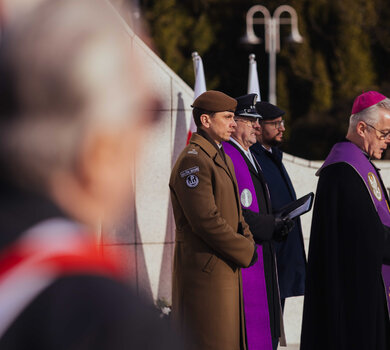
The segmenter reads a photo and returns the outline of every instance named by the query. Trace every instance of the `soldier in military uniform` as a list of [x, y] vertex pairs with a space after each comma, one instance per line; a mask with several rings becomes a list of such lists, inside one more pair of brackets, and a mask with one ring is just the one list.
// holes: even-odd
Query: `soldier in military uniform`
[[243, 218], [238, 193], [238, 189], [232, 161], [224, 152], [221, 142], [228, 141], [235, 127], [234, 112], [237, 104], [236, 100], [219, 91], [206, 91], [193, 102], [193, 117], [198, 129], [191, 138], [189, 144], [180, 155], [172, 171], [170, 182], [171, 197], [176, 226], [176, 237], [173, 276], [173, 317], [180, 332], [188, 339], [189, 349], [198, 349], [229, 350], [246, 349], [246, 345], [242, 297], [242, 284], [240, 268], [251, 266], [257, 259], [256, 248], [250, 231]]

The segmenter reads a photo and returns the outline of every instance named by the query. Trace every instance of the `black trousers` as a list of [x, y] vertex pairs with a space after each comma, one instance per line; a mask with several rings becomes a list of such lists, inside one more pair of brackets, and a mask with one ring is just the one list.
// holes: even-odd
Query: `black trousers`
[[279, 339], [280, 338], [274, 338], [273, 336], [272, 341], [272, 346], [273, 350], [277, 350]]

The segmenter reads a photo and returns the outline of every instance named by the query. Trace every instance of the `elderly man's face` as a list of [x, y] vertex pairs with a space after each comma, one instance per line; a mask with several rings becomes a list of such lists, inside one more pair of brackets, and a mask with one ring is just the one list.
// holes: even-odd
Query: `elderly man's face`
[[[134, 196], [133, 188], [135, 168], [140, 159], [144, 158], [144, 152], [148, 152], [149, 148], [146, 147], [145, 140], [152, 134], [160, 119], [160, 114], [158, 111], [161, 107], [160, 102], [157, 97], [150, 93], [149, 85], [142, 83], [142, 80], [137, 78], [146, 76], [143, 70], [143, 65], [139, 62], [131, 62], [140, 71], [132, 70], [131, 78], [138, 82], [138, 89], [134, 89], [121, 90], [124, 92], [132, 91], [133, 104], [128, 108], [129, 124], [124, 126], [113, 135], [112, 143], [110, 146], [106, 163], [101, 165], [106, 171], [101, 187], [106, 191], [103, 197], [105, 204], [105, 213], [108, 220], [117, 221], [122, 214], [129, 215], [128, 213], [122, 213], [123, 209], [129, 210], [129, 203], [133, 203], [130, 199]], [[123, 100], [127, 97], [123, 95]]]
[[93, 199], [98, 213], [95, 217], [104, 217], [104, 223], [113, 223], [119, 220], [122, 214], [129, 215], [133, 202], [134, 190], [133, 185], [136, 165], [140, 166], [139, 159], [144, 159], [144, 153], [149, 151], [145, 140], [152, 135], [159, 119], [159, 112], [162, 108], [159, 97], [152, 93], [150, 76], [142, 60], [142, 56], [138, 56], [134, 53], [128, 37], [120, 31], [114, 41], [103, 36], [100, 41], [92, 42], [82, 52], [75, 68], [78, 86], [84, 88], [87, 104], [86, 112], [95, 122], [89, 133], [90, 141], [86, 137], [83, 145], [87, 156], [83, 156], [83, 164], [88, 181], [83, 184], [84, 190]]
[[36, 6], [37, 6], [45, 0], [0, 0], [0, 22], [5, 22], [1, 24], [4, 26], [8, 25], [16, 20], [20, 17], [25, 15]]
[[47, 195], [70, 217], [92, 226], [101, 218], [106, 222], [115, 222], [122, 212], [131, 212], [128, 206], [133, 204], [133, 183], [136, 165], [136, 156], [142, 158], [142, 152], [146, 147], [145, 140], [154, 129], [159, 115], [154, 112], [163, 109], [154, 104], [159, 98], [151, 87], [153, 80], [144, 62], [145, 52], [137, 49], [122, 22], [104, 1], [85, 0], [43, 1], [42, 8], [32, 9], [27, 16], [19, 14], [19, 9], [24, 10], [25, 6], [17, 6], [28, 0], [7, 0], [8, 6], [1, 7], [7, 20], [11, 21], [11, 12], [15, 6], [16, 25], [10, 25], [8, 33], [10, 40], [5, 40], [2, 49], [1, 69], [8, 69], [13, 82], [5, 85], [15, 100], [14, 122], [9, 127], [7, 146], [18, 156], [17, 162], [23, 171], [14, 172], [26, 185]]
[[243, 117], [237, 116], [235, 119], [237, 124], [236, 131], [232, 134], [233, 138], [237, 140], [246, 150], [256, 142], [256, 133], [259, 127], [258, 123], [257, 118], [253, 118]]
[[388, 134], [390, 131], [390, 113], [382, 108], [379, 112], [379, 120], [375, 125], [371, 125], [363, 122], [366, 126], [364, 136], [364, 150], [371, 158], [378, 159], [382, 157], [383, 152], [387, 147], [390, 142], [390, 135]]

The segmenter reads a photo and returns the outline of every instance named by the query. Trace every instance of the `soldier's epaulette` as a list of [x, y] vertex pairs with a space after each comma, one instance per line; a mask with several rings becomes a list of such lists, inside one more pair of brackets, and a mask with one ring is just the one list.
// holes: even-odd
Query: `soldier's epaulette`
[[187, 151], [187, 155], [188, 154], [198, 155], [198, 151], [193, 147], [191, 148]]

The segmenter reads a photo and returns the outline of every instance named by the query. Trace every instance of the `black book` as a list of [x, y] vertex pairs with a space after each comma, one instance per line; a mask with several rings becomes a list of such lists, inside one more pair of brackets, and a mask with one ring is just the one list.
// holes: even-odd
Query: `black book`
[[277, 217], [293, 219], [311, 210], [313, 204], [314, 194], [315, 193], [311, 192], [306, 195], [284, 206], [275, 212], [274, 211], [274, 215]]

